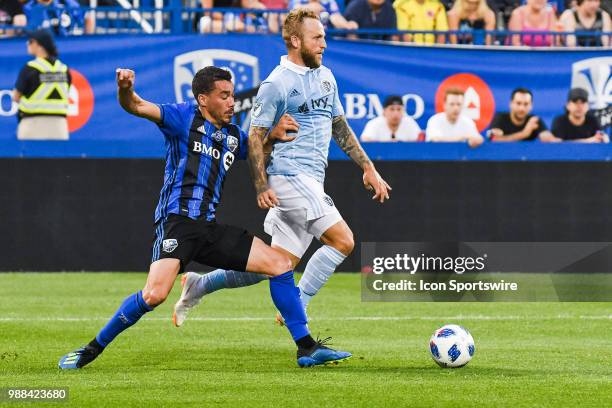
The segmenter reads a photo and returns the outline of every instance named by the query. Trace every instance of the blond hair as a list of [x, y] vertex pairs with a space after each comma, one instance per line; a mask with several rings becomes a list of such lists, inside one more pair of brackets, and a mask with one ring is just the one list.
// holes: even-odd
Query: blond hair
[[305, 19], [310, 18], [315, 19], [318, 21], [320, 20], [318, 15], [313, 11], [301, 8], [299, 8], [291, 11], [287, 16], [283, 25], [282, 30], [282, 36], [288, 49], [292, 47], [291, 41], [291, 37], [296, 36], [302, 40], [302, 32], [301, 28], [303, 23]]
[[[469, 17], [466, 10], [466, 0], [456, 0], [452, 7], [450, 11], [454, 14], [456, 14], [459, 19], [465, 18]], [[479, 0], [479, 4], [477, 10], [476, 10], [478, 17], [483, 18], [485, 17], [487, 13], [492, 10], [488, 6], [486, 0]]]

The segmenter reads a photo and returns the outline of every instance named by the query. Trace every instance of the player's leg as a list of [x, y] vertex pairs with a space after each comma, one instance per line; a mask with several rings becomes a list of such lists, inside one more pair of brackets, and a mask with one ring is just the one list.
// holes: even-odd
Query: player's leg
[[336, 269], [352, 251], [354, 247], [354, 241], [352, 232], [345, 221], [341, 219], [338, 221], [339, 213], [328, 215], [313, 221], [309, 229], [316, 236], [317, 236], [323, 245], [312, 255], [307, 264], [303, 275], [299, 282], [302, 302], [306, 309], [312, 297], [316, 295], [325, 284]]
[[[325, 341], [315, 340], [311, 337], [307, 322], [306, 314], [301, 302], [299, 289], [295, 285], [293, 271], [290, 270], [282, 274], [270, 277], [270, 293], [273, 301], [283, 318], [286, 326], [290, 332], [298, 348], [297, 355], [297, 362], [300, 367], [307, 367], [324, 364], [337, 363], [351, 357], [350, 353], [331, 349], [325, 346]], [[281, 252], [268, 246], [262, 241], [255, 237], [246, 271], [261, 272], [267, 270], [276, 272], [293, 266], [290, 258]]]
[[287, 256], [265, 244], [262, 240], [250, 234], [244, 229], [222, 224], [215, 224], [208, 227], [207, 240], [211, 244], [203, 246], [194, 256], [194, 260], [204, 264], [224, 267], [228, 270], [237, 270], [268, 275], [270, 284], [270, 290], [273, 301], [286, 320], [288, 328], [299, 347], [313, 346], [314, 342], [309, 334], [303, 309], [299, 297], [299, 291], [295, 286], [291, 261]]
[[127, 297], [108, 322], [88, 345], [66, 355], [60, 359], [59, 368], [66, 369], [74, 369], [81, 368], [99, 356], [104, 350], [119, 334], [133, 325], [145, 314], [151, 311], [157, 306], [164, 302], [172, 288], [173, 284], [180, 269], [180, 260], [166, 257], [151, 264], [146, 284], [142, 290]]
[[187, 317], [189, 312], [201, 302], [203, 297], [222, 289], [229, 289], [250, 286], [268, 279], [267, 275], [240, 271], [220, 269], [217, 269], [205, 274], [199, 274], [195, 272], [188, 272], [183, 275], [181, 279], [182, 292], [179, 300], [175, 303], [172, 322], [177, 328], [183, 324]]
[[323, 342], [315, 341], [310, 334], [305, 313], [300, 300], [299, 290], [295, 285], [291, 260], [283, 253], [267, 245], [262, 241], [240, 228], [219, 224], [213, 224], [210, 228], [207, 238], [208, 245], [203, 246], [193, 259], [198, 262], [231, 270], [235, 270], [266, 274], [270, 276], [269, 280], [270, 292], [273, 302], [284, 318], [287, 326], [298, 348], [298, 365], [303, 366], [309, 366], [341, 361], [350, 357], [350, 353], [335, 351], [324, 346]]
[[333, 201], [325, 192], [322, 183], [303, 174], [288, 180], [296, 190], [302, 194], [301, 204], [307, 209], [305, 224], [306, 233], [317, 238], [322, 242], [323, 246], [316, 251], [308, 262], [299, 284], [303, 305], [307, 307], [311, 299], [319, 291], [336, 269], [353, 250], [354, 245], [352, 232], [340, 214]]
[[[180, 327], [186, 319], [190, 311], [200, 303], [203, 297], [221, 289], [244, 287], [256, 284], [267, 278], [264, 274], [245, 272], [235, 270], [218, 269], [207, 274], [202, 275], [191, 272], [181, 278], [182, 290], [181, 296], [175, 305], [173, 315], [173, 323], [176, 327]], [[291, 215], [274, 209], [269, 211], [264, 224], [266, 232], [272, 236], [272, 247], [281, 252], [291, 260], [291, 271], [299, 263], [301, 255], [306, 251], [313, 237], [304, 228], [306, 215], [303, 209], [296, 210], [301, 214]], [[282, 325], [282, 317], [279, 313], [276, 320]], [[294, 225], [291, 219], [299, 219], [298, 223]]]
[[80, 368], [94, 360], [119, 334], [136, 323], [142, 316], [158, 305], [164, 302], [168, 295], [182, 266], [188, 264], [192, 256], [195, 244], [198, 240], [200, 233], [198, 226], [195, 222], [185, 217], [172, 215], [156, 224], [151, 263], [146, 283], [142, 290], [127, 297], [109, 321], [89, 344], [61, 358], [58, 366], [63, 369], [71, 369]]

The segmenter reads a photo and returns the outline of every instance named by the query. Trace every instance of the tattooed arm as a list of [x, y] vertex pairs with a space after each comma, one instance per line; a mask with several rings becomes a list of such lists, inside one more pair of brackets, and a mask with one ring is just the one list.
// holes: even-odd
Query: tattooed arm
[[332, 127], [332, 136], [340, 148], [356, 163], [364, 170], [363, 178], [363, 182], [366, 189], [375, 191], [373, 199], [378, 200], [382, 203], [385, 199], [389, 199], [389, 192], [391, 188], [375, 169], [374, 165], [360, 144], [355, 134], [346, 120], [345, 116], [338, 116], [333, 118]]
[[373, 166], [371, 161], [363, 149], [349, 125], [345, 117], [346, 116], [338, 116], [333, 119], [332, 126], [332, 136], [335, 140], [340, 148], [356, 163], [364, 170], [368, 166]]
[[257, 195], [257, 202], [259, 207], [263, 209], [268, 209], [273, 207], [279, 203], [274, 192], [269, 188], [267, 178], [265, 167], [264, 139], [268, 133], [269, 128], [263, 127], [251, 126], [249, 131], [248, 144], [248, 155], [251, 174]]

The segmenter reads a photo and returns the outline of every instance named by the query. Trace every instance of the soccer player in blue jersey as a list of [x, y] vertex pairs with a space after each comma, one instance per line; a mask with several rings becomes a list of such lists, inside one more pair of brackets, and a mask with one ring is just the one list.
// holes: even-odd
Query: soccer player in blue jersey
[[[239, 127], [230, 123], [234, 106], [234, 90], [229, 71], [214, 67], [206, 67], [196, 73], [192, 83], [192, 90], [197, 103], [164, 104], [158, 105], [140, 98], [134, 91], [135, 74], [132, 70], [118, 69], [117, 76], [119, 104], [129, 113], [152, 121], [158, 125], [165, 138], [166, 150], [166, 163], [164, 181], [155, 215], [155, 239], [153, 244], [152, 259], [146, 284], [142, 290], [127, 297], [111, 319], [89, 344], [62, 357], [58, 366], [63, 369], [78, 369], [93, 361], [116, 337], [165, 300], [172, 288], [177, 276], [191, 260], [219, 268], [261, 273], [269, 276], [271, 298], [287, 322], [288, 328], [298, 348], [298, 365], [304, 367], [340, 361], [350, 357], [350, 353], [333, 350], [311, 337], [303, 307], [300, 302], [299, 291], [295, 286], [290, 259], [280, 251], [272, 248], [243, 229], [215, 222], [215, 213], [220, 200], [226, 174], [236, 158], [246, 159], [251, 146], [261, 150], [261, 141], [251, 142]], [[287, 140], [284, 130], [280, 132], [272, 131], [269, 137]]]
[[[290, 257], [293, 269], [298, 264], [315, 236], [323, 245], [311, 257], [299, 282], [301, 300], [305, 308], [337, 268], [352, 251], [354, 246], [353, 234], [329, 196], [325, 193], [323, 185], [330, 141], [332, 137], [339, 146], [363, 171], [363, 182], [366, 188], [375, 192], [373, 199], [383, 202], [388, 199], [391, 188], [380, 176], [347, 122], [340, 102], [338, 88], [332, 72], [322, 64], [322, 56], [326, 47], [325, 33], [317, 15], [307, 10], [297, 9], [289, 13], [283, 26], [283, 36], [288, 52], [260, 87], [251, 115], [249, 158], [256, 188], [258, 205], [263, 209], [269, 209], [265, 222], [265, 231], [272, 236], [272, 246]], [[252, 285], [256, 279], [246, 280], [241, 272], [217, 270], [205, 275], [187, 273], [181, 297], [175, 306], [175, 325], [180, 326], [191, 308], [198, 304], [202, 297], [219, 289]], [[284, 120], [288, 114], [296, 120], [299, 128], [295, 140], [276, 142], [268, 162], [263, 145], [264, 139], [274, 125]], [[282, 323], [282, 316], [277, 316], [277, 320]]]

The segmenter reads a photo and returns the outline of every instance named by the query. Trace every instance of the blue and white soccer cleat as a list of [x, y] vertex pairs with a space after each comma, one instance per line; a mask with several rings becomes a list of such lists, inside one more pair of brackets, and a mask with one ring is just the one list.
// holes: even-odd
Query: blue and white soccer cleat
[[58, 368], [66, 370], [67, 369], [79, 369], [93, 361], [101, 353], [97, 353], [92, 347], [86, 346], [69, 353], [61, 358], [58, 364]]
[[332, 337], [327, 338], [322, 340], [317, 339], [317, 344], [308, 350], [298, 350], [297, 355], [297, 362], [300, 367], [311, 367], [319, 365], [329, 365], [334, 364], [334, 365], [347, 360], [353, 355], [350, 352], [338, 351], [331, 349], [325, 345]]
[[195, 285], [202, 276], [193, 272], [186, 272], [181, 278], [182, 292], [180, 298], [175, 304], [172, 319], [174, 326], [179, 327], [184, 323], [190, 310], [201, 302], [202, 297], [197, 297], [194, 288]]

